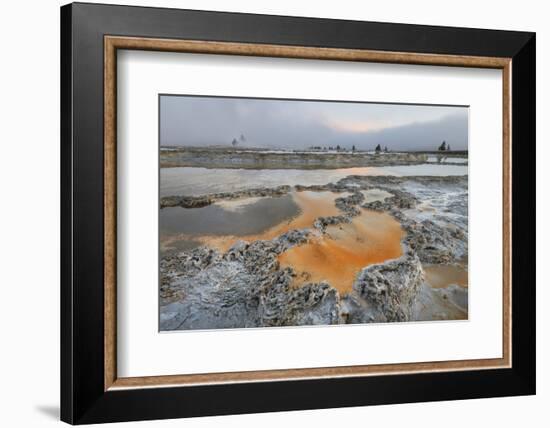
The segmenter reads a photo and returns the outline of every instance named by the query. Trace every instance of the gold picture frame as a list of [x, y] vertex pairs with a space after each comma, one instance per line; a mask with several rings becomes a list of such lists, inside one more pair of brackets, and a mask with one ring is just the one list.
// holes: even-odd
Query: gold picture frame
[[[300, 46], [261, 44], [115, 36], [105, 35], [104, 40], [104, 324], [105, 328], [104, 345], [104, 390], [181, 386], [211, 385], [233, 383], [352, 377], [452, 371], [499, 369], [511, 367], [512, 360], [511, 277], [511, 238], [511, 192], [512, 176], [511, 153], [511, 102], [512, 58], [378, 51]], [[487, 68], [502, 70], [502, 84], [503, 106], [502, 110], [503, 180], [503, 285], [503, 323], [502, 327], [503, 339], [502, 358], [373, 365], [217, 373], [138, 377], [118, 377], [116, 365], [117, 358], [116, 289], [116, 179], [117, 175], [116, 124], [117, 49], [207, 54], [212, 55], [235, 55], [324, 60]]]

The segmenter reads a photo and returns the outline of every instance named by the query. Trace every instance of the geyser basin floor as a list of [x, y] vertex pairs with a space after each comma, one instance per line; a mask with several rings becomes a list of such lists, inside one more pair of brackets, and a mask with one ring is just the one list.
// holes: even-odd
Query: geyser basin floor
[[[296, 190], [284, 196], [242, 197], [226, 188], [227, 196], [213, 198], [216, 212], [223, 214], [239, 212], [236, 226], [224, 225], [221, 230], [194, 233], [193, 224], [183, 224], [190, 234], [166, 234], [178, 246], [187, 239], [193, 249], [165, 252], [160, 257], [160, 331], [176, 330], [369, 323], [380, 322], [446, 320], [468, 319], [468, 287], [454, 284], [459, 281], [447, 272], [439, 272], [441, 288], [422, 273], [434, 266], [454, 266], [468, 270], [467, 177], [380, 177], [353, 175], [328, 185]], [[379, 241], [381, 248], [391, 248], [391, 243], [400, 244], [403, 252], [397, 251], [393, 257], [382, 261], [361, 261], [357, 269], [335, 275], [334, 271], [349, 263], [338, 263], [341, 247], [356, 246], [361, 239], [373, 246]], [[331, 250], [328, 263], [320, 263], [318, 254], [312, 261], [328, 272], [314, 278], [306, 267], [299, 271], [298, 260], [292, 270], [286, 269], [278, 261], [300, 251], [309, 252], [314, 244], [323, 245]], [[294, 204], [295, 213], [278, 221], [272, 214], [269, 204]], [[219, 251], [207, 243], [220, 238], [235, 244], [235, 252]], [[268, 226], [257, 231], [258, 224], [250, 220], [251, 210], [261, 208], [258, 215], [266, 217]], [[365, 238], [354, 229], [358, 222], [370, 220], [368, 232], [381, 234]], [[276, 236], [272, 239], [262, 239], [297, 226], [298, 230]], [[199, 210], [177, 207], [179, 214]], [[321, 220], [314, 225], [316, 217], [338, 216]], [[355, 278], [358, 287], [348, 291]], [[365, 275], [358, 277], [364, 270], [363, 262], [368, 270]], [[392, 227], [394, 220], [402, 230]]]
[[[341, 211], [335, 206], [335, 199], [351, 194], [346, 192], [338, 193], [326, 191], [301, 191], [280, 197], [250, 198], [222, 201], [203, 208], [166, 208], [161, 211], [163, 230], [162, 249], [186, 249], [204, 245], [224, 253], [239, 240], [251, 242], [258, 240], [270, 240], [291, 230], [312, 228], [316, 218], [342, 215]], [[291, 267], [298, 273], [292, 285], [297, 286], [312, 282], [327, 282], [342, 293], [350, 292], [356, 276], [361, 269], [367, 266], [401, 256], [402, 252], [400, 242], [404, 234], [399, 223], [388, 214], [363, 209], [361, 214], [351, 222], [327, 227], [326, 233], [314, 236], [310, 242], [287, 251], [278, 258], [282, 267]], [[368, 202], [384, 199], [392, 195], [377, 188], [362, 192]]]

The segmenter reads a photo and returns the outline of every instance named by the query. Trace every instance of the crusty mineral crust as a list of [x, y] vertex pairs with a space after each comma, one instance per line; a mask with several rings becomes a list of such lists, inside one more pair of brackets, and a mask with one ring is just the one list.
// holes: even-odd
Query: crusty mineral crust
[[[161, 279], [160, 295], [161, 299], [160, 318], [161, 330], [229, 328], [410, 321], [423, 318], [419, 308], [419, 299], [424, 303], [434, 296], [448, 294], [464, 300], [460, 290], [433, 293], [425, 287], [422, 263], [453, 263], [467, 255], [467, 193], [467, 177], [423, 177], [349, 176], [337, 182], [321, 186], [295, 186], [294, 191], [331, 191], [345, 193], [334, 202], [341, 212], [338, 216], [317, 218], [311, 228], [290, 231], [271, 240], [249, 242], [239, 241], [223, 255], [203, 246], [189, 251], [163, 256], [160, 263]], [[277, 256], [290, 248], [306, 243], [313, 234], [324, 233], [327, 226], [351, 221], [360, 211], [361, 207], [386, 212], [398, 219], [406, 233], [402, 241], [403, 254], [400, 258], [365, 267], [357, 276], [351, 292], [342, 296], [329, 283], [312, 283], [296, 288], [290, 285], [295, 273], [291, 268], [280, 269]], [[221, 193], [190, 198], [176, 197], [164, 198], [160, 205], [194, 207], [203, 206], [218, 200], [285, 194], [292, 190], [288, 185], [272, 189], [263, 188], [231, 193]], [[420, 195], [431, 198], [442, 204], [441, 214], [429, 219], [420, 217], [416, 211], [423, 201]], [[364, 196], [360, 191], [374, 188], [384, 190], [394, 195], [382, 201], [364, 203]]]

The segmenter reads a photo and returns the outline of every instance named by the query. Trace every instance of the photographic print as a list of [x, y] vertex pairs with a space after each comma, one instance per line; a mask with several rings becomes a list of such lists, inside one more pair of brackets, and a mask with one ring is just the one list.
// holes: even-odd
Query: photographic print
[[159, 219], [160, 331], [454, 320], [468, 320], [468, 106], [406, 104], [290, 99], [276, 99], [160, 94], [159, 99]]

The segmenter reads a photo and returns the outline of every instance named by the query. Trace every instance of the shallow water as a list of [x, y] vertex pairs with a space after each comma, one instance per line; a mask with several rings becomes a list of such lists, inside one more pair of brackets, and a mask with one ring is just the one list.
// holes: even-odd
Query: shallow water
[[384, 190], [374, 188], [376, 189], [362, 190], [361, 192], [363, 195], [365, 199], [364, 199], [363, 203], [369, 203], [379, 201], [383, 201], [388, 198], [393, 196], [392, 194]]
[[394, 166], [375, 168], [375, 174], [364, 174], [367, 175], [378, 175], [409, 176], [455, 176], [468, 175], [468, 166], [464, 165], [449, 165], [427, 164], [420, 164], [416, 165]]
[[335, 199], [348, 195], [347, 193], [320, 192], [302, 191], [279, 197], [251, 198], [219, 202], [206, 207], [187, 209], [178, 207], [162, 209], [160, 213], [161, 235], [161, 249], [189, 249], [204, 244], [220, 251], [225, 252], [239, 240], [250, 241], [272, 239], [290, 230], [310, 228], [318, 217], [342, 214], [335, 205]]
[[322, 185], [337, 181], [350, 175], [388, 175], [403, 176], [426, 175], [442, 176], [447, 175], [468, 175], [468, 167], [463, 165], [420, 164], [416, 165], [380, 167], [360, 167], [354, 168], [309, 170], [297, 169], [267, 169], [261, 170], [239, 169], [212, 169], [187, 167], [161, 168], [160, 173], [161, 184], [160, 189], [160, 196], [181, 195], [192, 196], [223, 192], [227, 192], [262, 187], [274, 187], [282, 185]]
[[295, 202], [293, 196], [289, 194], [280, 197], [252, 198], [230, 201], [225, 201], [199, 208], [191, 208], [173, 207], [160, 209], [160, 227], [162, 235], [183, 234], [191, 236], [198, 236], [210, 234], [217, 235], [230, 233], [240, 236], [255, 234], [295, 216], [300, 212], [300, 208]]
[[[347, 195], [344, 193], [322, 192], [315, 192], [306, 191], [292, 193], [291, 196], [299, 208], [299, 214], [282, 222], [274, 223], [272, 227], [267, 228], [259, 233], [246, 235], [236, 235], [231, 229], [227, 231], [225, 235], [219, 236], [208, 235], [200, 238], [200, 242], [210, 247], [214, 247], [223, 252], [225, 252], [239, 240], [242, 240], [250, 242], [260, 240], [270, 240], [291, 230], [303, 229], [312, 227], [314, 222], [318, 217], [339, 215], [341, 213], [335, 205], [335, 199]], [[248, 217], [242, 217], [241, 222], [248, 222]]]
[[458, 265], [430, 265], [424, 266], [425, 278], [427, 283], [433, 288], [445, 288], [453, 284], [466, 288], [468, 287], [468, 270]]
[[428, 163], [434, 163], [443, 162], [457, 164], [463, 164], [468, 163], [468, 158], [450, 157], [439, 155], [441, 156], [429, 156], [427, 160]]
[[362, 214], [355, 218], [351, 223], [329, 226], [325, 235], [318, 236], [306, 244], [294, 247], [278, 256], [281, 267], [291, 267], [298, 273], [292, 285], [297, 286], [312, 282], [327, 282], [344, 294], [350, 292], [357, 275], [364, 267], [391, 259], [397, 258], [402, 255], [401, 239], [404, 233], [400, 225], [394, 218], [387, 214], [368, 210], [363, 210]]

